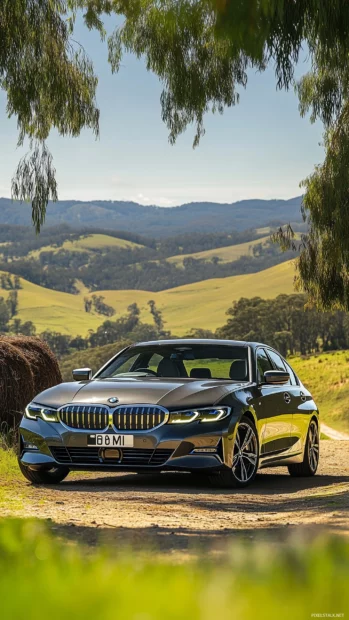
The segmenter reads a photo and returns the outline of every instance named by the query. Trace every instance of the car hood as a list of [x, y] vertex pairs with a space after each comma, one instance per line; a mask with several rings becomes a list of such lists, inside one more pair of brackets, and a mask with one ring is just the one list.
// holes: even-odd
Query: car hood
[[[241, 388], [243, 384], [229, 381], [181, 379], [167, 379], [155, 377], [139, 377], [135, 378], [128, 378], [98, 379], [85, 382], [73, 382], [60, 384], [41, 393], [34, 400], [38, 403], [48, 406], [59, 407], [68, 403], [74, 403], [104, 404], [115, 407], [119, 404], [157, 404], [169, 409], [176, 407], [204, 406], [214, 404], [230, 392]], [[117, 398], [119, 402], [110, 405], [109, 398]]]

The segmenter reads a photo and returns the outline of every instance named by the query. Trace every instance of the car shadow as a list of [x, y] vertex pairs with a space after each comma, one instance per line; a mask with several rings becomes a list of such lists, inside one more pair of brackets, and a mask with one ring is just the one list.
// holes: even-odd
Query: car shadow
[[287, 473], [258, 473], [253, 483], [244, 489], [236, 489], [216, 488], [211, 484], [207, 476], [184, 473], [168, 472], [160, 474], [140, 474], [130, 473], [101, 476], [73, 479], [68, 478], [56, 488], [62, 490], [90, 492], [111, 492], [139, 490], [142, 494], [151, 493], [174, 493], [184, 495], [251, 495], [255, 496], [276, 495], [291, 495], [303, 491], [315, 489], [324, 489], [338, 485], [349, 483], [349, 475], [318, 475], [307, 478], [293, 478]]

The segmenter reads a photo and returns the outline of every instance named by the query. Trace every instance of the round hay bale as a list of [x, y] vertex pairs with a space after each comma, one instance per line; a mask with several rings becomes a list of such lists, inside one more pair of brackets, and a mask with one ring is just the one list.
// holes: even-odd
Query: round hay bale
[[37, 337], [25, 336], [4, 336], [2, 339], [19, 349], [26, 358], [30, 365], [33, 374], [34, 382], [34, 391], [36, 395], [44, 390], [49, 388], [62, 382], [62, 377], [56, 356], [53, 353], [46, 342]]
[[33, 374], [29, 363], [21, 351], [8, 342], [0, 338], [0, 425], [1, 431], [5, 432], [9, 429], [14, 427], [19, 423], [24, 412], [25, 407], [32, 399], [34, 395], [34, 385]]

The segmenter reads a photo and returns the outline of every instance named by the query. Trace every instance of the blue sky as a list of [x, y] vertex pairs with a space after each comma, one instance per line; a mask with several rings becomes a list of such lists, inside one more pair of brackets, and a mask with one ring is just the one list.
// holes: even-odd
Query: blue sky
[[[83, 200], [104, 199], [119, 200], [126, 199], [148, 204], [171, 206], [193, 201], [231, 202], [249, 198], [287, 198], [300, 194], [299, 182], [312, 172], [314, 165], [324, 159], [321, 145], [322, 128], [320, 124], [311, 125], [308, 119], [300, 119], [297, 98], [294, 92], [277, 92], [272, 68], [263, 74], [250, 73], [246, 91], [240, 91], [240, 104], [221, 115], [208, 115], [205, 122], [206, 134], [199, 147], [193, 150], [192, 145], [194, 132], [192, 128], [179, 138], [175, 146], [169, 145], [167, 128], [161, 120], [160, 96], [162, 88], [157, 77], [147, 72], [143, 63], [130, 56], [125, 57], [119, 74], [112, 75], [108, 64], [106, 43], [102, 43], [96, 33], [90, 33], [79, 23], [76, 35], [94, 61], [99, 80], [97, 98], [101, 113], [101, 138], [96, 141], [92, 133], [86, 130], [76, 139], [61, 138], [53, 132], [48, 142], [54, 158], [61, 199], [75, 198]], [[11, 177], [24, 150], [16, 148], [17, 136], [16, 119], [7, 120], [5, 94], [0, 91], [0, 196], [9, 196]], [[307, 62], [303, 59], [298, 68], [298, 75], [307, 72]]]

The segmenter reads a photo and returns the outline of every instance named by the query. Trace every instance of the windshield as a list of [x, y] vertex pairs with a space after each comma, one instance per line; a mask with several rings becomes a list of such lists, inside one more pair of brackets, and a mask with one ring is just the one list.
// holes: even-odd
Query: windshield
[[145, 345], [127, 350], [114, 360], [99, 374], [98, 378], [110, 378], [120, 376], [133, 376], [138, 375], [164, 377], [170, 378], [217, 379], [239, 381], [248, 381], [248, 347], [236, 346], [205, 344], [181, 345], [180, 343], [170, 345]]

